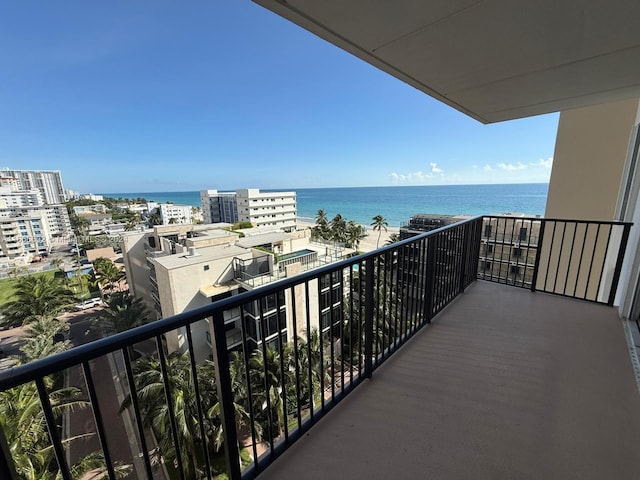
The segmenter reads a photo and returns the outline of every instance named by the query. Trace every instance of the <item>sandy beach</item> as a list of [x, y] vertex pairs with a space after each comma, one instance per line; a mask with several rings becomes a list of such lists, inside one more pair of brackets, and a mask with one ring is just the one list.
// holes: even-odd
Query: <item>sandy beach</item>
[[[378, 231], [374, 231], [371, 226], [363, 225], [367, 232], [367, 236], [360, 241], [359, 251], [366, 252], [374, 250], [378, 248]], [[380, 247], [384, 246], [392, 234], [399, 234], [399, 227], [387, 227], [387, 231], [382, 230], [380, 234], [379, 243]], [[315, 223], [299, 219], [296, 220], [297, 224], [297, 228], [300, 230], [307, 228], [314, 228]]]

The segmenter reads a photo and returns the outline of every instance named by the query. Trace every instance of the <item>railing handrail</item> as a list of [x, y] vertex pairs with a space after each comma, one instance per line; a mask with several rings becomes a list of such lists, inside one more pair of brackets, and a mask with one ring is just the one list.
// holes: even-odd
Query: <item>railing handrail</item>
[[303, 272], [293, 277], [277, 280], [266, 285], [257, 287], [253, 290], [220, 300], [213, 303], [165, 318], [104, 338], [94, 341], [48, 357], [0, 371], [0, 391], [8, 389], [82, 363], [122, 349], [182, 327], [224, 311], [262, 298], [272, 293], [303, 284], [307, 281], [352, 265], [360, 264], [390, 251], [418, 241], [423, 238], [436, 235], [447, 230], [457, 228], [464, 224], [473, 222], [483, 216], [476, 216], [460, 222], [442, 227], [411, 238], [394, 243], [366, 253]]
[[519, 220], [536, 221], [559, 222], [563, 222], [583, 224], [586, 223], [597, 225], [609, 225], [632, 226], [633, 222], [620, 221], [616, 220], [601, 220], [579, 219], [548, 217], [534, 217], [528, 216], [524, 217], [507, 215], [501, 215], [482, 215], [483, 218], [492, 218]]

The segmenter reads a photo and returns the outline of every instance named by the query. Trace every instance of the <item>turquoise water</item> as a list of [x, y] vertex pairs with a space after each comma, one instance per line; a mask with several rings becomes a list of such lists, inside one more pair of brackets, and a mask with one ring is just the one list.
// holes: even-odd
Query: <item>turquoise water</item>
[[[405, 186], [296, 189], [297, 195], [298, 216], [312, 221], [319, 209], [323, 209], [330, 219], [338, 213], [344, 217], [357, 223], [367, 225], [371, 223], [372, 217], [379, 214], [386, 218], [389, 226], [399, 226], [406, 223], [411, 216], [417, 213], [474, 215], [513, 212], [520, 212], [533, 215], [544, 214], [548, 188], [548, 184], [502, 184], [496, 185]], [[111, 197], [143, 197], [150, 201], [165, 202], [195, 206], [201, 206], [199, 192], [111, 193], [102, 194]]]

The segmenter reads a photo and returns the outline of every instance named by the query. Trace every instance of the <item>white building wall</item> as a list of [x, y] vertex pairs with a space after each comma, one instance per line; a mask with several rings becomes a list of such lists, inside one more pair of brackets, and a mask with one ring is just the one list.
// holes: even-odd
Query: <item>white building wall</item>
[[174, 218], [176, 224], [192, 224], [192, 217], [191, 206], [180, 205], [170, 204], [160, 204], [160, 213], [163, 225], [169, 225], [172, 218]]

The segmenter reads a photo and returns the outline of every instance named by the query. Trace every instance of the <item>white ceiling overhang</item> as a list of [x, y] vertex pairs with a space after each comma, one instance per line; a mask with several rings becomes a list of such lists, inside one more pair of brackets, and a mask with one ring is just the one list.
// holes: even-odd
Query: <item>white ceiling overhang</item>
[[265, 7], [433, 97], [484, 123], [507, 120], [640, 96], [640, 0], [302, 0], [253, 0]]

